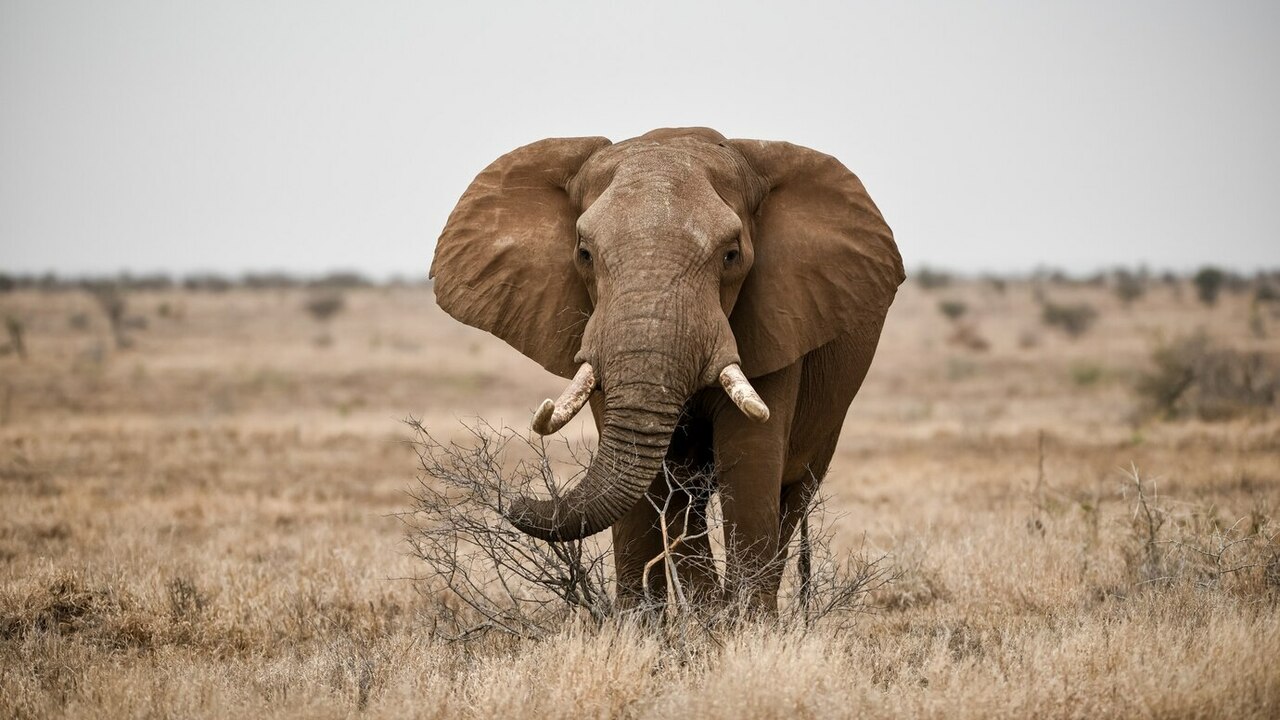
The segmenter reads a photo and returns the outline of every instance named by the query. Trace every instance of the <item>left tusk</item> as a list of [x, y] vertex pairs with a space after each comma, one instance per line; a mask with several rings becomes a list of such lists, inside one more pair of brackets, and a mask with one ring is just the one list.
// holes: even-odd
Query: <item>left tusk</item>
[[549, 399], [544, 400], [535, 413], [532, 423], [532, 429], [540, 435], [549, 435], [555, 433], [577, 414], [587, 402], [598, 381], [590, 363], [583, 363], [568, 386], [556, 401]]
[[719, 379], [726, 392], [740, 410], [751, 419], [757, 422], [766, 422], [770, 416], [770, 411], [743, 373], [740, 367], [736, 362], [725, 367], [719, 375]]

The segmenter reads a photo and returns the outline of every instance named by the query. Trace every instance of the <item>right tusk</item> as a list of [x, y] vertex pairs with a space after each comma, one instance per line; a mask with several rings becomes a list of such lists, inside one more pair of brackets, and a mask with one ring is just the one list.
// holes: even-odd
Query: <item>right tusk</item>
[[740, 410], [751, 419], [757, 422], [766, 422], [770, 416], [770, 411], [748, 380], [736, 362], [725, 367], [719, 375], [719, 379], [726, 392]]
[[597, 380], [594, 369], [589, 363], [583, 363], [568, 386], [557, 400], [545, 399], [535, 413], [532, 423], [532, 429], [540, 435], [549, 435], [555, 433], [577, 414], [587, 402], [596, 385]]

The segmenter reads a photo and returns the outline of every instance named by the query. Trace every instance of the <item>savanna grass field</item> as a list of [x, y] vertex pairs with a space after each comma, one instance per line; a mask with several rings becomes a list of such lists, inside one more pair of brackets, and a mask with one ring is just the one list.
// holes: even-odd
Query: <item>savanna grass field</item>
[[[15, 288], [1, 294], [0, 441], [0, 717], [618, 717], [1273, 718], [1280, 715], [1280, 303], [1267, 279], [1228, 280], [1209, 304], [1194, 279], [1105, 275], [1093, 282], [1047, 276], [984, 280], [917, 271], [899, 291], [866, 383], [850, 409], [823, 495], [833, 553], [873, 562], [884, 571], [849, 610], [810, 625], [753, 620], [682, 635], [616, 617], [597, 625], [573, 613], [537, 639], [480, 630], [460, 638], [443, 631], [440, 609], [457, 607], [446, 586], [428, 578], [409, 541], [420, 472], [410, 416], [443, 441], [470, 442], [469, 417], [525, 432], [532, 408], [564, 384], [506, 345], [441, 313], [427, 285], [312, 287]], [[591, 446], [590, 420], [578, 419], [562, 434]]]

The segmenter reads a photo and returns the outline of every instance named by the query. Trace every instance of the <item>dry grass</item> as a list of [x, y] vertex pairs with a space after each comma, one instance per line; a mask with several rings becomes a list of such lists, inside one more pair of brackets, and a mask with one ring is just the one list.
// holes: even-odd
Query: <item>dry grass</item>
[[[1280, 423], [1274, 406], [1227, 421], [1134, 421], [1133, 378], [1150, 370], [1152, 350], [1204, 327], [1222, 347], [1274, 355], [1277, 341], [1250, 328], [1249, 298], [1227, 293], [1206, 308], [1189, 288], [1152, 287], [1127, 308], [1106, 287], [1051, 287], [1056, 303], [1088, 303], [1100, 313], [1090, 332], [1077, 339], [1044, 332], [1030, 285], [954, 281], [946, 288], [990, 346], [981, 354], [953, 346], [935, 295], [909, 284], [894, 307], [876, 364], [849, 417], [827, 487], [839, 553], [887, 554], [896, 580], [871, 592], [871, 608], [846, 625], [740, 627], [690, 641], [621, 621], [567, 622], [539, 641], [485, 634], [468, 642], [446, 642], [435, 627], [448, 591], [406, 579], [424, 574], [396, 514], [410, 509], [417, 462], [403, 418], [412, 414], [441, 438], [464, 438], [459, 416], [482, 415], [496, 424], [524, 425], [534, 404], [561, 384], [503, 344], [442, 317], [423, 289], [353, 289], [328, 328], [334, 344], [317, 348], [303, 290], [132, 292], [127, 306], [149, 322], [130, 331], [131, 348], [115, 349], [113, 329], [87, 294], [0, 294], [0, 314], [24, 318], [27, 359], [0, 359], [0, 717], [288, 717], [367, 716], [710, 717], [1274, 717], [1280, 709], [1280, 566], [1274, 517], [1280, 505]], [[592, 437], [577, 420], [565, 432], [574, 440]]]

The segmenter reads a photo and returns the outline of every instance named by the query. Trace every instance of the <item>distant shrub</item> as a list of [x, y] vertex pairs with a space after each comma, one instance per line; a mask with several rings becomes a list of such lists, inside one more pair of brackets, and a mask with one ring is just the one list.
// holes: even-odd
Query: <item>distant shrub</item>
[[1114, 274], [1112, 290], [1123, 305], [1128, 306], [1145, 294], [1146, 288], [1144, 280], [1138, 275], [1127, 270], [1121, 269]]
[[953, 322], [958, 320], [965, 315], [968, 309], [967, 304], [961, 301], [955, 300], [944, 300], [939, 302], [938, 307], [940, 312], [949, 320]]
[[1006, 293], [1008, 284], [1005, 278], [997, 275], [988, 275], [983, 278], [984, 280], [991, 289], [997, 293], [1002, 295]]
[[339, 289], [351, 289], [372, 287], [374, 283], [359, 273], [348, 271], [330, 273], [319, 278], [310, 283], [312, 287]]
[[1042, 321], [1048, 326], [1060, 329], [1073, 338], [1081, 337], [1089, 329], [1097, 319], [1098, 313], [1092, 306], [1086, 303], [1066, 304], [1061, 305], [1046, 300], [1042, 307]]
[[1080, 362], [1071, 365], [1070, 370], [1071, 379], [1076, 386], [1083, 387], [1090, 387], [1099, 383], [1103, 376], [1104, 372], [1102, 366], [1092, 362]]
[[10, 275], [4, 273], [0, 273], [0, 293], [8, 293], [18, 288], [18, 281]]
[[127, 300], [125, 295], [115, 283], [109, 282], [95, 282], [87, 286], [87, 290], [100, 307], [107, 320], [117, 349], [125, 349], [133, 345], [125, 332], [125, 318], [127, 307]]
[[930, 290], [946, 287], [950, 285], [953, 279], [951, 274], [933, 269], [928, 267], [923, 267], [915, 273], [915, 277], [923, 289]]
[[243, 276], [241, 283], [246, 288], [259, 290], [272, 289], [285, 289], [299, 286], [302, 282], [295, 277], [284, 273], [269, 273], [249, 273]]
[[1256, 282], [1254, 296], [1255, 301], [1261, 303], [1270, 303], [1280, 301], [1280, 288], [1274, 280], [1264, 277], [1259, 277]]
[[231, 289], [235, 285], [232, 281], [220, 275], [208, 273], [190, 275], [184, 278], [182, 284], [185, 289], [191, 291], [216, 292], [225, 292]]
[[1251, 333], [1255, 338], [1264, 339], [1267, 335], [1267, 330], [1266, 323], [1261, 310], [1262, 303], [1256, 300], [1250, 304], [1248, 325]]
[[1157, 348], [1151, 356], [1153, 368], [1138, 377], [1134, 388], [1144, 404], [1143, 411], [1168, 418], [1197, 417], [1206, 420], [1228, 419], [1249, 412], [1273, 408], [1280, 397], [1280, 366], [1275, 357], [1256, 352], [1243, 352], [1218, 346], [1205, 333], [1198, 333]]
[[304, 306], [306, 311], [319, 322], [326, 322], [343, 310], [345, 306], [345, 296], [339, 291], [322, 291], [314, 293], [309, 297]]
[[153, 291], [170, 289], [175, 285], [171, 277], [163, 273], [155, 273], [137, 276], [127, 273], [122, 273], [115, 279], [115, 283], [120, 289], [131, 291]]
[[1057, 268], [1041, 267], [1036, 270], [1033, 277], [1038, 281], [1053, 285], [1064, 285], [1070, 283], [1070, 278], [1066, 272]]
[[5, 316], [5, 325], [9, 338], [9, 343], [7, 347], [21, 359], [25, 360], [27, 356], [24, 338], [25, 328], [25, 323], [19, 318], [11, 315]]
[[1201, 302], [1208, 306], [1215, 305], [1227, 278], [1221, 269], [1214, 267], [1203, 267], [1194, 275], [1193, 280], [1197, 290], [1197, 295]]

